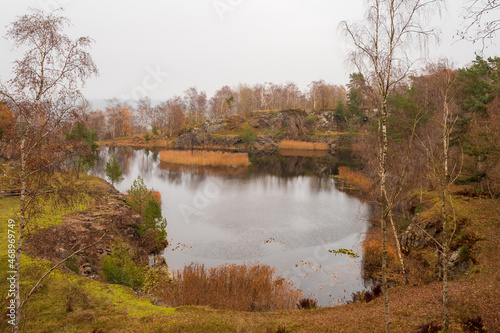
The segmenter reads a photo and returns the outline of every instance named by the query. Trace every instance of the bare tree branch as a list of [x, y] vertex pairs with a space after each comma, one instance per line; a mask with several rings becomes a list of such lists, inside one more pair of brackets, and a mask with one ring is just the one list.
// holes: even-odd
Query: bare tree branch
[[463, 8], [462, 15], [463, 20], [462, 28], [457, 33], [458, 37], [463, 40], [466, 40], [475, 43], [479, 42], [481, 46], [480, 53], [482, 54], [487, 47], [494, 44], [494, 38], [500, 29], [500, 0], [467, 0], [467, 5]]

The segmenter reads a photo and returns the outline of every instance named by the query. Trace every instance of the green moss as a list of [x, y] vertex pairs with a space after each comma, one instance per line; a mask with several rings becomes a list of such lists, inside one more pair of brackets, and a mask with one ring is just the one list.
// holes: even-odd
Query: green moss
[[144, 281], [144, 273], [145, 269], [136, 265], [133, 259], [133, 255], [130, 251], [124, 244], [116, 243], [113, 248], [111, 254], [103, 258], [102, 263], [102, 274], [110, 283], [119, 284], [137, 289], [143, 285]]
[[[150, 325], [144, 325], [144, 320], [158, 323], [158, 317], [163, 317], [163, 321], [176, 310], [169, 308], [163, 308], [152, 305], [150, 300], [144, 297], [140, 297], [130, 288], [117, 285], [112, 285], [84, 278], [74, 274], [55, 270], [42, 283], [40, 287], [28, 302], [27, 306], [25, 332], [90, 332], [97, 328], [101, 328], [107, 331], [123, 331], [140, 332], [148, 329]], [[26, 293], [36, 282], [53, 264], [49, 262], [37, 260], [22, 254], [21, 277], [21, 290]], [[12, 217], [18, 223], [16, 213], [19, 208], [19, 198], [6, 198], [0, 200], [0, 220], [5, 221]], [[0, 280], [5, 281], [6, 277], [7, 255], [6, 251], [0, 251]], [[0, 223], [0, 248], [7, 248], [7, 223]], [[77, 297], [70, 311], [68, 311], [69, 304]], [[0, 326], [0, 330], [8, 328], [5, 326]], [[139, 322], [142, 317], [143, 323]]]
[[63, 221], [62, 217], [66, 215], [78, 212], [84, 211], [90, 207], [95, 201], [89, 196], [85, 194], [81, 194], [72, 204], [66, 205], [61, 204], [51, 198], [50, 198], [43, 202], [43, 206], [40, 213], [37, 217], [30, 221], [30, 225], [34, 227], [42, 229], [60, 225]]

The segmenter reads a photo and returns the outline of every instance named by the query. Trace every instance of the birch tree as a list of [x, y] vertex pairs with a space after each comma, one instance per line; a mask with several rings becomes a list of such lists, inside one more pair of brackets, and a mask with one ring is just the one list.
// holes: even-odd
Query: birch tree
[[459, 37], [474, 43], [480, 42], [482, 46], [481, 52], [489, 45], [493, 44], [493, 39], [498, 31], [500, 30], [500, 0], [467, 0], [463, 9], [462, 17], [464, 21], [463, 23], [462, 30], [458, 32]]
[[382, 248], [382, 281], [384, 298], [385, 326], [386, 332], [390, 332], [391, 325], [387, 279], [387, 223], [391, 214], [393, 203], [390, 202], [386, 185], [387, 181], [387, 161], [388, 149], [387, 120], [390, 115], [387, 104], [388, 97], [396, 85], [406, 80], [411, 72], [415, 62], [415, 55], [410, 52], [417, 44], [421, 51], [425, 52], [430, 38], [438, 36], [437, 29], [426, 27], [431, 14], [440, 11], [443, 0], [366, 0], [366, 17], [363, 22], [351, 24], [344, 21], [340, 23], [340, 28], [346, 38], [353, 44], [354, 48], [349, 54], [349, 62], [360, 73], [365, 77], [377, 102], [378, 120], [378, 150], [379, 196], [381, 214]]
[[449, 324], [448, 304], [449, 304], [448, 284], [450, 260], [450, 248], [457, 229], [457, 219], [449, 188], [452, 183], [456, 180], [461, 170], [462, 158], [462, 152], [459, 145], [453, 144], [452, 137], [458, 118], [458, 107], [455, 101], [457, 92], [460, 88], [456, 81], [457, 75], [445, 61], [435, 65], [429, 65], [427, 70], [428, 74], [417, 79], [425, 99], [429, 99], [428, 105], [432, 105], [434, 115], [423, 135], [419, 135], [419, 140], [426, 153], [427, 174], [431, 181], [437, 185], [441, 206], [441, 221], [443, 231], [441, 237], [433, 239], [441, 256], [442, 266], [442, 276], [443, 288], [442, 292], [443, 308], [443, 332], [448, 332]]
[[14, 78], [6, 82], [0, 82], [0, 97], [6, 100], [17, 121], [17, 143], [20, 159], [20, 176], [21, 186], [19, 224], [15, 256], [15, 296], [16, 314], [12, 332], [17, 332], [23, 304], [20, 294], [20, 278], [21, 256], [26, 227], [29, 221], [27, 211], [34, 198], [42, 194], [31, 179], [48, 170], [58, 162], [57, 146], [52, 147], [53, 154], [48, 158], [40, 153], [50, 151], [44, 148], [53, 143], [53, 137], [61, 128], [62, 124], [77, 111], [77, 104], [84, 98], [78, 89], [88, 78], [99, 73], [91, 56], [86, 50], [93, 41], [85, 36], [72, 41], [62, 30], [69, 25], [69, 20], [54, 13], [45, 13], [39, 10], [33, 10], [28, 14], [20, 17], [10, 25], [6, 37], [13, 42], [14, 48], [25, 48], [24, 57], [14, 62], [13, 74]]
[[140, 98], [137, 104], [136, 113], [143, 131], [146, 132], [148, 131], [152, 116], [153, 111], [152, 113], [153, 108], [151, 105], [151, 99], [148, 97], [142, 97], [144, 98]]

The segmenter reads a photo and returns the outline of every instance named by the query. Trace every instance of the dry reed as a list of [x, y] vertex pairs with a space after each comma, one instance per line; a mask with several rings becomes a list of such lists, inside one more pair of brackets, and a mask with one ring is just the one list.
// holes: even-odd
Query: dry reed
[[329, 145], [326, 143], [317, 143], [309, 142], [297, 141], [289, 140], [285, 140], [279, 143], [279, 149], [284, 149], [305, 150], [329, 150]]
[[160, 160], [168, 163], [188, 165], [223, 167], [233, 167], [248, 166], [250, 163], [247, 153], [232, 153], [216, 151], [202, 151], [194, 150], [190, 151], [178, 150], [166, 150], [160, 152]]
[[163, 299], [163, 301], [172, 306], [195, 305], [209, 306], [213, 308], [228, 309], [243, 311], [271, 311], [293, 309], [299, 299], [303, 296], [301, 290], [295, 288], [291, 282], [280, 277], [274, 277], [275, 269], [269, 266], [260, 264], [246, 265], [229, 264], [213, 268], [205, 268], [203, 264], [194, 263], [184, 267], [183, 271], [174, 271], [172, 280], [168, 279], [157, 284], [154, 293]]
[[348, 167], [342, 166], [338, 167], [339, 175], [340, 180], [351, 186], [358, 188], [364, 192], [368, 193], [371, 189], [373, 185], [372, 181], [368, 177], [364, 176], [361, 172], [352, 170]]

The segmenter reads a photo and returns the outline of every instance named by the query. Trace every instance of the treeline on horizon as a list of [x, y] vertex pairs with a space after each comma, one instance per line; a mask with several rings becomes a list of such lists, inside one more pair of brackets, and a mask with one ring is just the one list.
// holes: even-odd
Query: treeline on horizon
[[[306, 91], [302, 91], [295, 83], [277, 84], [272, 83], [258, 84], [251, 86], [242, 83], [233, 88], [226, 85], [215, 92], [210, 99], [204, 91], [200, 91], [195, 87], [188, 88], [182, 96], [177, 95], [153, 107], [150, 97], [142, 97], [135, 103], [114, 98], [107, 100], [107, 105], [104, 110], [92, 109], [90, 105], [84, 106], [83, 118], [88, 128], [97, 131], [99, 139], [107, 139], [143, 133], [155, 127], [159, 132], [165, 133], [169, 136], [176, 135], [181, 131], [186, 131], [200, 125], [207, 120], [213, 120], [235, 115], [247, 117], [255, 110], [276, 110], [297, 109], [308, 110], [345, 109], [349, 103], [348, 90], [344, 86], [326, 83], [323, 79], [311, 83]], [[357, 84], [359, 75], [353, 74], [351, 78], [351, 84]]]
[[[279, 84], [269, 83], [252, 85], [240, 84], [236, 87], [223, 86], [209, 98], [205, 92], [193, 87], [188, 88], [182, 96], [175, 96], [154, 106], [149, 97], [140, 98], [135, 104], [115, 98], [107, 100], [107, 105], [104, 110], [94, 109], [88, 104], [82, 107], [81, 117], [88, 128], [96, 131], [98, 139], [102, 140], [144, 133], [154, 128], [160, 133], [169, 137], [188, 132], [208, 120], [212, 121], [234, 115], [246, 118], [257, 110], [283, 110], [298, 109], [312, 112], [333, 111], [352, 126], [356, 127], [359, 119], [371, 113], [376, 108], [377, 102], [371, 89], [373, 85], [358, 73], [351, 73], [349, 82], [346, 86], [327, 83], [323, 80], [313, 81], [304, 92], [294, 83]], [[449, 68], [443, 64], [428, 64], [421, 75], [411, 77], [405, 82], [401, 82], [392, 92], [389, 106], [393, 113], [400, 113], [403, 108], [411, 108], [425, 91], [422, 81], [430, 80], [441, 69], [451, 70], [457, 76], [453, 84], [457, 88], [456, 101], [462, 112], [463, 120], [467, 123], [473, 121], [484, 121], [487, 116], [492, 114], [496, 106], [495, 99], [498, 94], [498, 57], [484, 59], [478, 56], [470, 66], [458, 69]]]

